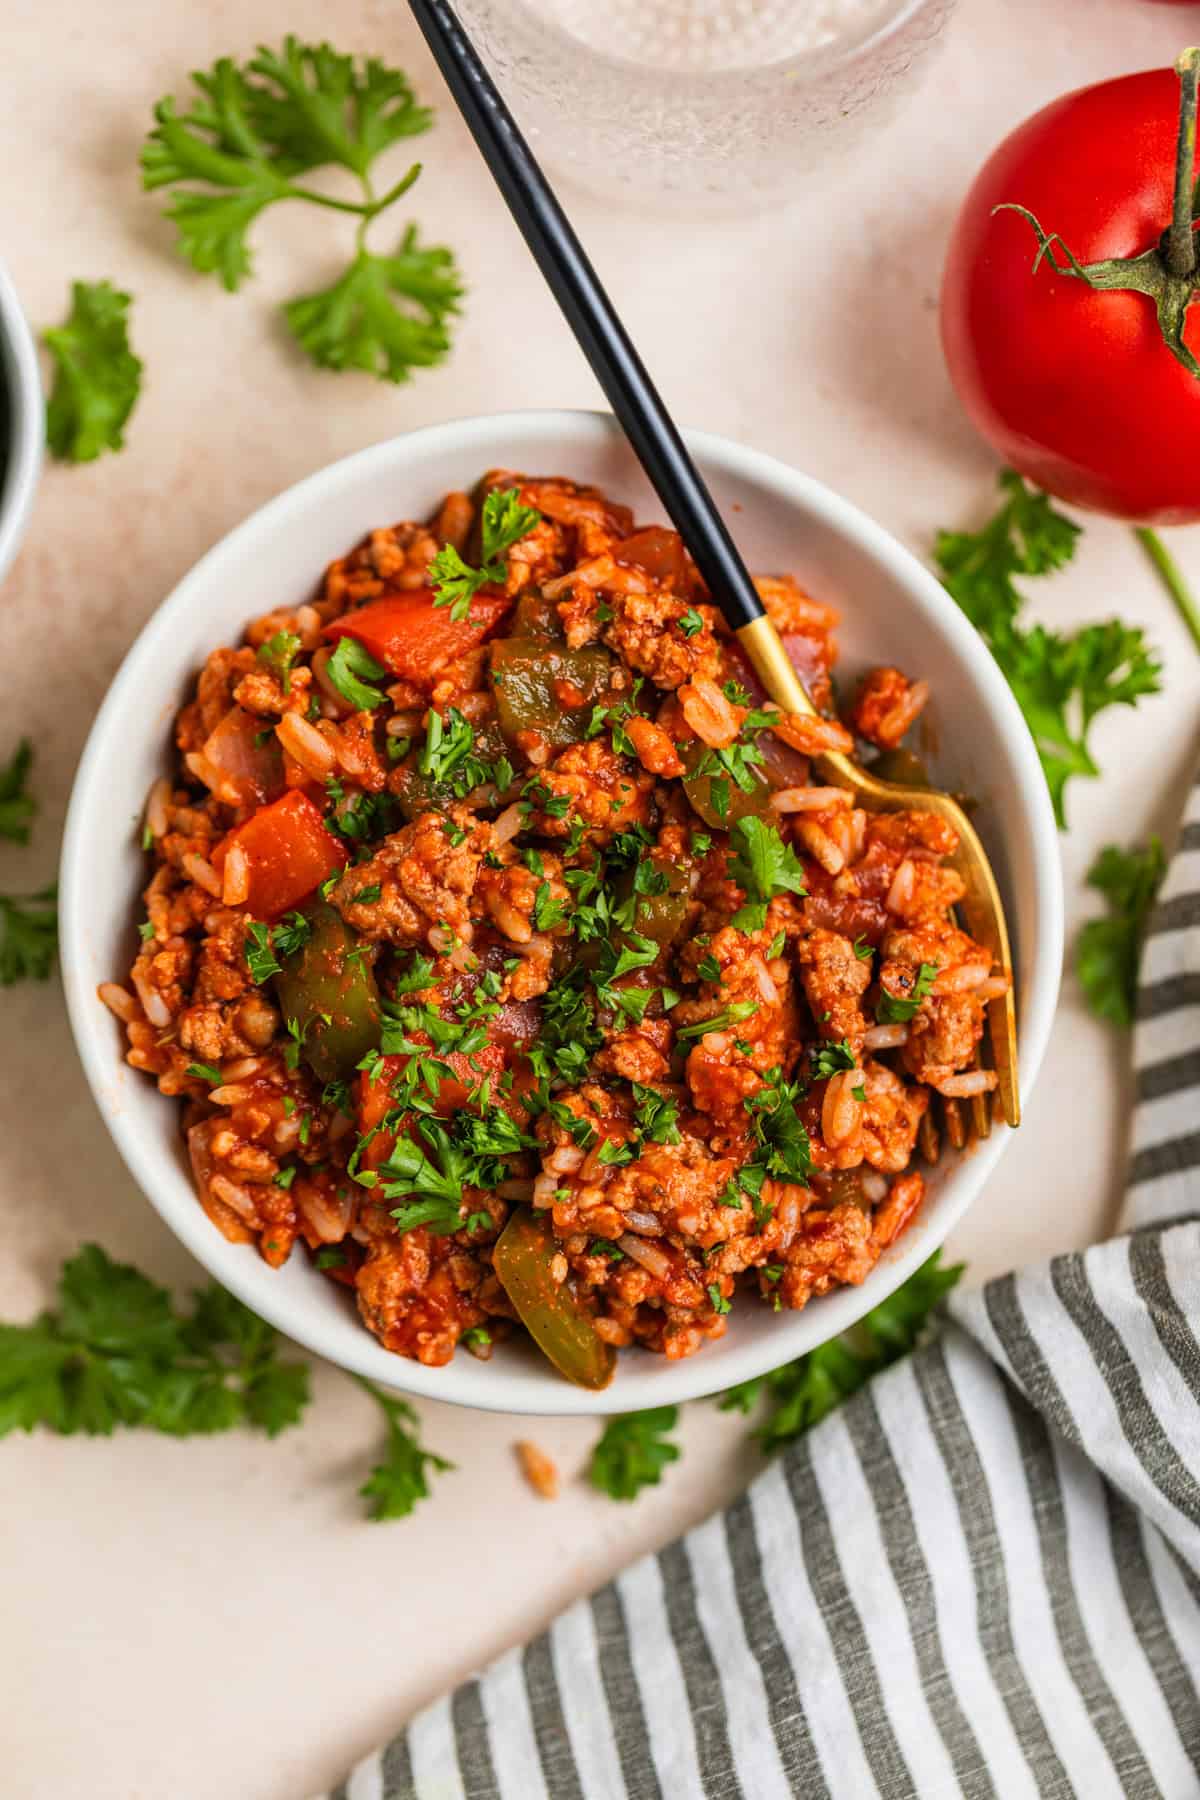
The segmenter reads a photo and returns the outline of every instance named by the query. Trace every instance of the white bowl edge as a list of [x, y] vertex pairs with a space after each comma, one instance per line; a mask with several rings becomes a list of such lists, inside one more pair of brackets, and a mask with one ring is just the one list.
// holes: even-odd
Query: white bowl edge
[[[466, 483], [487, 465], [527, 466], [522, 449], [554, 439], [554, 468], [573, 475], [572, 457], [632, 462], [616, 423], [606, 414], [549, 410], [490, 415], [432, 426], [365, 449], [308, 477], [243, 521], [200, 560], [150, 618], [121, 665], [90, 732], [77, 772], [64, 834], [60, 894], [63, 973], [70, 1019], [87, 1078], [115, 1144], [138, 1184], [171, 1229], [209, 1271], [269, 1322], [317, 1354], [400, 1391], [491, 1410], [550, 1415], [611, 1413], [702, 1397], [790, 1360], [847, 1327], [899, 1285], [945, 1238], [975, 1198], [1005, 1147], [1003, 1126], [948, 1173], [922, 1216], [859, 1288], [840, 1289], [797, 1314], [781, 1315], [743, 1344], [735, 1334], [679, 1363], [633, 1354], [623, 1357], [614, 1384], [598, 1395], [573, 1388], [548, 1368], [508, 1346], [488, 1365], [462, 1355], [444, 1368], [428, 1368], [385, 1352], [353, 1315], [347, 1333], [329, 1283], [310, 1269], [270, 1270], [250, 1248], [228, 1244], [203, 1214], [181, 1162], [130, 1115], [128, 1082], [141, 1082], [154, 1105], [175, 1109], [123, 1063], [115, 1023], [96, 999], [96, 984], [121, 972], [98, 963], [95, 949], [96, 882], [90, 874], [89, 835], [126, 830], [110, 792], [124, 720], [145, 714], [147, 692], [163, 749], [181, 684], [194, 665], [179, 661], [193, 602], [214, 591], [256, 543], [268, 542], [320, 506], [329, 507], [394, 468], [398, 501], [426, 462], [452, 454]], [[969, 670], [1002, 743], [1019, 796], [1029, 867], [1013, 872], [1031, 887], [1019, 955], [1022, 1094], [1028, 1100], [1048, 1040], [1061, 970], [1063, 926], [1057, 835], [1045, 782], [1022, 716], [1002, 676], [967, 621], [931, 574], [881, 527], [821, 484], [774, 458], [704, 431], [683, 434], [708, 477], [755, 490], [795, 515], [799, 541], [805, 514], [880, 569], [911, 605], [915, 623], [930, 627]], [[283, 599], [243, 590], [242, 615], [246, 620]], [[173, 665], [171, 692], [153, 678], [156, 661]], [[132, 885], [119, 901], [124, 920], [136, 894]], [[625, 487], [645, 485], [632, 471]]]
[[14, 287], [5, 269], [0, 265], [0, 354], [11, 413], [7, 463], [0, 486], [0, 576], [1, 580], [17, 552], [28, 523], [42, 462], [45, 431], [44, 404], [35, 342]]

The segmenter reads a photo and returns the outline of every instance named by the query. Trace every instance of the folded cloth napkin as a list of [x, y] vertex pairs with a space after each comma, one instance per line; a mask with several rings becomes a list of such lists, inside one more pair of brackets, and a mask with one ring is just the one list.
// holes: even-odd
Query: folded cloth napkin
[[875, 1380], [774, 1462], [732, 1507], [564, 1612], [547, 1632], [429, 1707], [334, 1789], [330, 1800], [668, 1800], [957, 1795], [1189, 1800], [1200, 1792], [1200, 782], [1196, 785], [1145, 949], [1135, 1039], [1137, 1100], [1124, 1236], [991, 1283], [956, 1300], [937, 1339]]

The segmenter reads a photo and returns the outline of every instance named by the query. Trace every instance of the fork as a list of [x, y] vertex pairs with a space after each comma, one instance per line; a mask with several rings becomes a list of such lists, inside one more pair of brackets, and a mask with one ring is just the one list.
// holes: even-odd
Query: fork
[[[707, 487], [569, 221], [448, 0], [409, 0], [410, 8], [455, 101], [513, 217], [641, 463], [712, 596], [742, 644], [769, 697], [784, 711], [819, 716], [787, 653]], [[951, 859], [966, 884], [961, 908], [970, 934], [988, 950], [1009, 982], [1007, 994], [988, 1002], [988, 1031], [1003, 1114], [1010, 1127], [1019, 1124], [1018, 1064], [1009, 940], [999, 891], [983, 846], [961, 807], [945, 793], [888, 783], [839, 753], [827, 752], [815, 760], [824, 780], [852, 791], [865, 811], [926, 810], [943, 816], [958, 833], [958, 848]], [[984, 1095], [972, 1099], [971, 1120], [976, 1134], [987, 1135], [991, 1119]], [[964, 1138], [959, 1101], [946, 1101], [947, 1136]]]
[[[1020, 1107], [1012, 958], [1005, 915], [996, 879], [979, 836], [962, 806], [950, 795], [932, 788], [897, 784], [873, 774], [840, 752], [828, 751], [813, 758], [818, 772], [827, 783], [851, 791], [862, 810], [879, 813], [913, 810], [935, 813], [955, 829], [958, 846], [948, 859], [963, 879], [966, 890], [959, 906], [968, 934], [992, 954], [993, 965], [1008, 981], [1006, 992], [987, 1002], [988, 1034], [1004, 1120], [1014, 1128], [1020, 1123]], [[736, 633], [770, 698], [786, 711], [813, 717], [820, 716], [792, 663], [772, 622], [765, 615], [740, 627]], [[956, 1149], [966, 1137], [960, 1100], [942, 1100], [948, 1136]], [[987, 1095], [976, 1095], [970, 1102], [970, 1122], [975, 1134], [984, 1138], [990, 1134], [991, 1116]]]

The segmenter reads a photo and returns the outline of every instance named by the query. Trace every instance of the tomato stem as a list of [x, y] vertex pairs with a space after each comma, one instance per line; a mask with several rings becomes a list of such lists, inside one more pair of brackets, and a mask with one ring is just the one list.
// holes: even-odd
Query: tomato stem
[[1177, 564], [1157, 533], [1149, 528], [1136, 528], [1134, 533], [1159, 574], [1197, 648], [1200, 649], [1200, 609]]
[[1192, 47], [1185, 50], [1177, 60], [1176, 68], [1181, 84], [1173, 214], [1164, 249], [1165, 260], [1170, 274], [1185, 278], [1193, 274], [1197, 263], [1192, 206], [1196, 146], [1198, 85], [1200, 81], [1200, 49]]

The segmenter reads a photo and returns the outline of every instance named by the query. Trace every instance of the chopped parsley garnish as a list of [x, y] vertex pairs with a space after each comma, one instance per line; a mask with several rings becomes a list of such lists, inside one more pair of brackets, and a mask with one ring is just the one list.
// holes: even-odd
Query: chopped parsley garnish
[[855, 938], [852, 947], [856, 958], [861, 961], [869, 962], [873, 955], [872, 946], [862, 938]]
[[212, 1064], [195, 1062], [188, 1064], [186, 1072], [189, 1076], [201, 1080], [214, 1087], [220, 1087], [223, 1082], [223, 1077], [219, 1068]]
[[704, 620], [695, 608], [688, 608], [678, 621], [679, 628], [684, 635], [691, 638], [698, 634], [704, 627]]
[[247, 926], [245, 950], [245, 959], [252, 979], [258, 986], [281, 971], [280, 957], [288, 957], [298, 952], [309, 940], [312, 928], [310, 920], [301, 912], [294, 910], [272, 928], [258, 921], [251, 921]]
[[548, 818], [563, 819], [570, 807], [570, 795], [553, 792], [539, 776], [526, 781], [521, 790], [521, 811], [527, 817], [535, 810], [540, 810]]
[[436, 606], [449, 606], [451, 618], [456, 621], [469, 620], [471, 601], [484, 585], [504, 583], [506, 574], [505, 554], [540, 523], [540, 515], [534, 508], [521, 504], [519, 488], [490, 492], [484, 501], [481, 514], [481, 538], [482, 562], [479, 568], [471, 568], [453, 545], [445, 544], [431, 561], [429, 571]]
[[858, 1066], [855, 1055], [846, 1038], [837, 1043], [824, 1043], [810, 1046], [811, 1073], [815, 1080], [828, 1079], [838, 1072], [854, 1070]]
[[291, 691], [291, 673], [292, 667], [301, 649], [301, 640], [298, 634], [284, 630], [280, 630], [258, 647], [257, 656], [278, 678], [284, 695]]
[[803, 868], [790, 845], [785, 844], [776, 828], [751, 815], [737, 821], [730, 834], [734, 852], [729, 861], [729, 874], [746, 893], [747, 899], [730, 920], [736, 928], [747, 931], [761, 930], [765, 924], [768, 904], [774, 896], [787, 892], [802, 896], [806, 893]]
[[716, 957], [710, 952], [697, 963], [697, 972], [701, 979], [710, 982], [719, 982], [722, 978], [722, 971], [721, 966]]
[[388, 675], [388, 670], [381, 664], [352, 636], [344, 635], [338, 639], [333, 653], [326, 665], [325, 674], [346, 702], [357, 711], [372, 711], [383, 703], [385, 695], [379, 687], [372, 685]]
[[731, 1303], [722, 1293], [718, 1284], [712, 1283], [707, 1286], [707, 1293], [711, 1304], [715, 1312], [719, 1314], [728, 1314], [731, 1310]]
[[635, 1129], [640, 1141], [664, 1144], [678, 1144], [681, 1140], [678, 1125], [678, 1103], [676, 1099], [635, 1081], [632, 1085], [635, 1102]]
[[733, 1002], [734, 1003], [711, 1017], [679, 1028], [677, 1032], [678, 1039], [683, 1040], [695, 1037], [701, 1037], [709, 1033], [723, 1030], [729, 1026], [753, 1015], [758, 1011], [757, 1003], [752, 1001]]
[[540, 932], [550, 932], [562, 924], [567, 916], [567, 901], [552, 898], [550, 883], [542, 880], [537, 890], [533, 915], [534, 927]]
[[644, 684], [644, 678], [639, 676], [634, 679], [631, 694], [617, 701], [606, 704], [600, 703], [593, 706], [586, 732], [588, 738], [597, 737], [607, 726], [614, 753], [631, 757], [637, 754], [635, 746], [626, 728], [626, 721], [637, 711], [636, 700]]
[[877, 1022], [885, 1024], [906, 1023], [915, 1016], [922, 1002], [930, 993], [938, 973], [938, 965], [921, 962], [909, 994], [904, 996], [894, 994], [881, 985], [880, 999], [876, 1009]]
[[320, 1270], [343, 1267], [347, 1264], [346, 1250], [336, 1245], [325, 1245], [318, 1249], [314, 1259], [316, 1267]]

